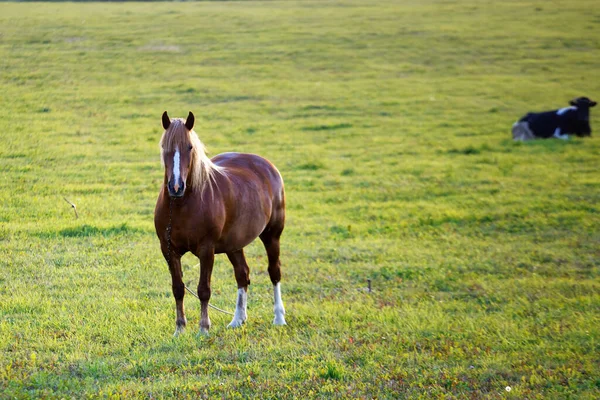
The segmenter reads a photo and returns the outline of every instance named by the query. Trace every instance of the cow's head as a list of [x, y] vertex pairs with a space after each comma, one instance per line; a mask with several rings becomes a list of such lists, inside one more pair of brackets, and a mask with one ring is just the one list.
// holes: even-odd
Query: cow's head
[[575, 106], [577, 110], [577, 115], [576, 130], [575, 134], [580, 137], [591, 136], [591, 129], [589, 121], [589, 109], [597, 104], [595, 101], [593, 101], [586, 97], [580, 97], [570, 101], [570, 105]]

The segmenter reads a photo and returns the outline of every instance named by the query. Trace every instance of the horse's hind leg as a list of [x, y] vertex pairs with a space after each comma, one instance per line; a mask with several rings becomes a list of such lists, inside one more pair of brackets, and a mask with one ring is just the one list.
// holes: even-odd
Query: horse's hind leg
[[226, 253], [233, 266], [238, 287], [237, 299], [236, 304], [236, 309], [232, 320], [228, 327], [235, 328], [240, 326], [247, 320], [247, 314], [246, 310], [247, 306], [247, 290], [250, 283], [249, 276], [249, 268], [244, 255], [243, 249], [238, 250], [238, 251]]
[[266, 250], [269, 264], [268, 269], [269, 275], [273, 285], [274, 297], [274, 317], [273, 324], [278, 325], [286, 325], [285, 316], [285, 311], [281, 296], [280, 282], [281, 278], [280, 247], [280, 237], [283, 230], [283, 224], [279, 227], [267, 227], [260, 236]]

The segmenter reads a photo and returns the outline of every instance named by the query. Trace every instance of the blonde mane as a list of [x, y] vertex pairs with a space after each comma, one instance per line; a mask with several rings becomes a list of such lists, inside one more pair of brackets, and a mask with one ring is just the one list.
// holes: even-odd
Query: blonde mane
[[192, 145], [191, 166], [187, 179], [188, 189], [201, 193], [206, 189], [210, 190], [212, 195], [214, 191], [215, 175], [224, 173], [223, 168], [214, 164], [206, 154], [204, 145], [200, 140], [194, 130], [188, 131], [185, 125], [185, 120], [178, 118], [173, 118], [169, 127], [163, 134], [160, 141], [161, 155], [161, 162], [164, 167], [164, 153], [173, 151], [177, 148], [184, 149]]

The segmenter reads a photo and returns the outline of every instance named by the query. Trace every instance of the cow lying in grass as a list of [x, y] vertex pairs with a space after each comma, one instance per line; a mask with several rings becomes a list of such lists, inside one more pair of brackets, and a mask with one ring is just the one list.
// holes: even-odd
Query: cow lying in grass
[[569, 138], [568, 134], [574, 134], [580, 137], [591, 136], [591, 129], [589, 121], [589, 109], [597, 104], [586, 97], [580, 97], [570, 101], [570, 107], [563, 108], [551, 111], [536, 113], [528, 113], [512, 126], [513, 140], [525, 140], [538, 139], [557, 138], [565, 140]]

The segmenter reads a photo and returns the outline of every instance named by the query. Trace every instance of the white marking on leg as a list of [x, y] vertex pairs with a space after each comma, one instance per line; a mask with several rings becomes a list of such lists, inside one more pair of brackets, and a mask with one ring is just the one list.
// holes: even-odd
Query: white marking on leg
[[175, 336], [177, 336], [181, 334], [185, 331], [186, 323], [187, 325], [187, 320], [185, 316], [183, 300], [179, 300], [181, 301], [176, 301], [176, 311], [177, 315], [176, 322], [176, 329], [174, 335]]
[[247, 317], [246, 309], [247, 307], [247, 293], [245, 289], [239, 287], [236, 304], [236, 309], [232, 320], [228, 327], [233, 328], [239, 327], [246, 321]]
[[180, 153], [178, 148], [177, 147], [174, 156], [173, 172], [174, 176], [174, 185], [176, 185], [177, 186], [176, 191], [177, 191], [179, 179], [180, 179]]
[[273, 322], [274, 325], [287, 325], [284, 317], [285, 311], [283, 303], [281, 297], [280, 282], [274, 285], [274, 314], [275, 316]]
[[208, 335], [211, 324], [211, 323], [210, 319], [208, 315], [208, 301], [204, 302], [201, 301], [201, 310], [200, 329], [199, 334], [202, 335]]
[[557, 127], [555, 130], [554, 135], [552, 135], [556, 138], [563, 140], [568, 140], [569, 138], [570, 137], [566, 134], [563, 135], [562, 136], [560, 127]]

